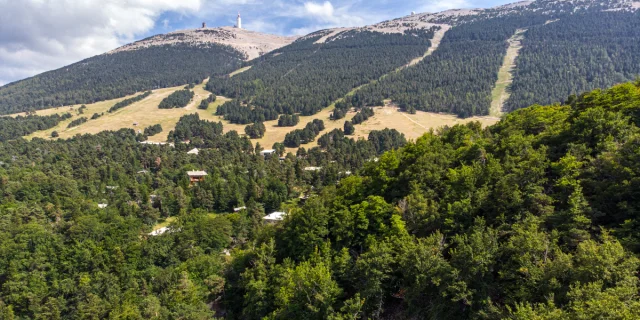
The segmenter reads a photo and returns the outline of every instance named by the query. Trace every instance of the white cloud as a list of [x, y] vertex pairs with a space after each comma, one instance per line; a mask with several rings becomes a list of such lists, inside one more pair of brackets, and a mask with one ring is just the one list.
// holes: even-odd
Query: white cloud
[[200, 9], [201, 0], [88, 0], [81, 1], [68, 0], [0, 0], [0, 84], [31, 76], [44, 71], [60, 67], [94, 55], [100, 54], [133, 40], [149, 31], [155, 26], [155, 22], [163, 12], [170, 11], [192, 13]]
[[327, 1], [321, 4], [314, 2], [308, 2], [304, 3], [304, 7], [307, 13], [314, 16], [324, 19], [330, 20], [334, 19], [334, 8], [331, 2]]
[[420, 12], [430, 12], [432, 13], [444, 11], [452, 9], [467, 9], [472, 7], [472, 5], [469, 1], [465, 0], [448, 0], [444, 1], [438, 0], [430, 0], [420, 6], [417, 11]]

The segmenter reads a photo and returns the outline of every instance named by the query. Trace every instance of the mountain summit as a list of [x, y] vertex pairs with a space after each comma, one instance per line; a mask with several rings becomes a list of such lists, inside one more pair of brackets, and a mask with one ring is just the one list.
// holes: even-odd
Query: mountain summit
[[299, 38], [295, 36], [288, 37], [262, 33], [234, 27], [222, 27], [218, 28], [205, 28], [182, 30], [169, 33], [156, 35], [121, 47], [107, 53], [112, 54], [122, 52], [139, 50], [145, 48], [181, 44], [188, 44], [196, 47], [207, 46], [213, 44], [227, 45], [240, 52], [245, 55], [245, 60], [251, 60], [279, 48], [287, 45]]

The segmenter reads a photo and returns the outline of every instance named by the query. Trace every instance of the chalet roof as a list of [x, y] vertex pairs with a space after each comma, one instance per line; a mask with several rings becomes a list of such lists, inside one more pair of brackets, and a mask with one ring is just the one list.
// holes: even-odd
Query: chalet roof
[[311, 167], [305, 167], [304, 170], [307, 171], [318, 171], [322, 169], [322, 167], [315, 167], [309, 166]]
[[149, 234], [149, 235], [154, 236], [161, 235], [170, 230], [169, 229], [168, 227], [162, 227], [150, 233]]
[[191, 154], [198, 155], [199, 153], [199, 149], [197, 148], [195, 148], [187, 152], [187, 154]]
[[282, 221], [287, 214], [284, 212], [274, 212], [270, 214], [264, 217], [263, 216], [263, 220], [274, 221]]
[[246, 209], [246, 206], [241, 206], [243, 207], [239, 207], [232, 209], [235, 211], [233, 212], [238, 212]]
[[276, 152], [276, 150], [272, 149], [268, 149], [261, 151], [260, 154], [263, 155], [272, 154]]
[[102, 204], [98, 204], [98, 208], [103, 209], [107, 208], [108, 204], [104, 203], [100, 203]]
[[193, 177], [199, 177], [208, 176], [208, 174], [204, 171], [188, 171], [187, 174], [188, 176]]

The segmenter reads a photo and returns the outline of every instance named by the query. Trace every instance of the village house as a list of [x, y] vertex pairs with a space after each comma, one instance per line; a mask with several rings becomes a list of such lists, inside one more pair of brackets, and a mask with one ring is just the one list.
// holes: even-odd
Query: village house
[[192, 155], [198, 155], [199, 153], [199, 149], [197, 148], [195, 148], [187, 152], [187, 154]]
[[304, 171], [319, 171], [323, 168], [321, 167], [315, 167], [311, 166], [310, 167], [306, 167], [305, 166]]
[[261, 150], [260, 155], [261, 155], [265, 157], [270, 156], [276, 153], [276, 150], [271, 149], [267, 149], [262, 151]]
[[190, 182], [192, 185], [199, 182], [203, 182], [206, 176], [208, 176], [208, 174], [204, 171], [188, 171], [187, 174], [189, 176]]
[[267, 224], [275, 224], [283, 220], [287, 214], [284, 212], [274, 212], [264, 217], [263, 218], [264, 223]]

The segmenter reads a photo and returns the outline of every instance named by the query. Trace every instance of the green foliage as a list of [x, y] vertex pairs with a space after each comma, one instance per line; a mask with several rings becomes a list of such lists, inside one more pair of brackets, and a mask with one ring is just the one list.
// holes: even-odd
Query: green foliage
[[634, 52], [640, 50], [638, 39], [640, 35], [640, 12], [595, 12], [586, 14], [563, 17], [552, 23], [533, 27], [528, 30], [522, 43], [523, 47], [517, 61], [517, 67], [514, 72], [514, 81], [511, 87], [512, 94], [506, 104], [506, 110], [513, 110], [534, 104], [548, 104], [560, 101], [570, 95], [598, 88], [606, 88], [618, 83], [635, 79], [640, 73], [640, 58]]
[[248, 125], [245, 128], [245, 133], [252, 139], [256, 139], [261, 138], [263, 137], [266, 130], [264, 123], [260, 122], [256, 122], [256, 123]]
[[352, 122], [350, 121], [345, 121], [344, 126], [344, 130], [345, 135], [353, 135], [355, 132], [355, 128]]
[[314, 120], [308, 123], [307, 124], [304, 129], [297, 129], [286, 134], [283, 142], [286, 147], [293, 148], [299, 147], [300, 145], [309, 143], [315, 140], [316, 136], [325, 129], [324, 122], [318, 119], [314, 119]]
[[128, 106], [134, 103], [142, 100], [146, 98], [152, 94], [152, 91], [148, 91], [144, 93], [131, 98], [126, 99], [117, 103], [108, 110], [109, 113], [112, 113], [118, 110]]
[[144, 129], [144, 135], [147, 136], [153, 136], [163, 131], [162, 127], [160, 124], [156, 124], [148, 127]]
[[194, 92], [188, 89], [182, 89], [184, 90], [179, 90], [172, 93], [167, 97], [162, 100], [158, 107], [160, 109], [184, 108], [190, 103], [194, 96]]
[[30, 110], [37, 110], [51, 107], [84, 103], [92, 103], [117, 98], [152, 89], [182, 85], [189, 83], [200, 82], [208, 77], [228, 74], [240, 66], [243, 54], [227, 46], [212, 44], [204, 46], [193, 46], [189, 44], [174, 44], [170, 45], [144, 48], [136, 50], [102, 54], [56, 70], [47, 72], [34, 77], [9, 84], [0, 88], [0, 114], [7, 114]]
[[391, 99], [403, 109], [413, 108], [424, 111], [455, 113], [461, 117], [488, 114], [491, 101], [491, 91], [495, 84], [500, 66], [506, 53], [506, 42], [515, 32], [519, 28], [542, 24], [550, 18], [546, 15], [522, 14], [464, 23], [453, 28], [446, 33], [438, 49], [415, 66], [390, 75], [379, 81], [356, 92], [351, 98], [353, 105], [379, 105], [383, 99]]
[[427, 30], [409, 30], [404, 34], [388, 34], [366, 31], [347, 31], [322, 43], [314, 43], [328, 31], [319, 31], [253, 61], [252, 68], [231, 78], [213, 79], [207, 85], [207, 90], [235, 99], [217, 108], [217, 114], [234, 123], [244, 124], [257, 121], [276, 120], [280, 114], [292, 114], [312, 115], [327, 107], [356, 87], [377, 79], [423, 54], [437, 27]]
[[[636, 109], [640, 99], [640, 85], [624, 84], [605, 91], [599, 90], [576, 97], [570, 106], [531, 107], [511, 113], [495, 126], [484, 129], [477, 123], [458, 125], [428, 134], [365, 165], [358, 176], [343, 178], [337, 186], [326, 186], [320, 194], [293, 208], [271, 237], [269, 268], [263, 269], [253, 262], [244, 265], [244, 274], [261, 275], [252, 279], [251, 285], [261, 285], [259, 293], [244, 285], [230, 285], [227, 292], [244, 292], [243, 296], [228, 297], [229, 301], [245, 301], [237, 312], [251, 311], [255, 317], [322, 317], [338, 319], [349, 314], [356, 318], [417, 318], [440, 319], [497, 318], [530, 319], [588, 319], [601, 318], [634, 319], [640, 315], [637, 293], [640, 288], [636, 273], [640, 263], [636, 255], [640, 251], [635, 213], [639, 199], [633, 186], [639, 173], [637, 145], [640, 138]], [[317, 140], [327, 157], [349, 146], [342, 130], [334, 130]], [[327, 306], [312, 299], [297, 300], [298, 292], [286, 289], [294, 285], [303, 292], [313, 282], [317, 293], [332, 305]], [[390, 131], [371, 134], [367, 143], [390, 147], [383, 141], [396, 141], [400, 136]], [[326, 266], [330, 266], [331, 282], [322, 276]], [[314, 149], [305, 153], [309, 160], [319, 157]], [[257, 312], [253, 299], [259, 295], [262, 308]], [[333, 298], [332, 292], [341, 292], [339, 299]]]
[[57, 114], [49, 116], [40, 116], [32, 115], [12, 117], [0, 117], [0, 137], [0, 142], [19, 138], [30, 134], [36, 131], [49, 129], [58, 125], [62, 121], [73, 117], [68, 113], [61, 115]]
[[209, 104], [215, 102], [217, 97], [213, 94], [212, 94], [207, 98], [202, 100], [198, 108], [203, 110], [207, 110], [209, 106]]
[[88, 120], [89, 119], [85, 117], [81, 117], [72, 121], [68, 124], [67, 128], [71, 128], [76, 127], [87, 122]]
[[292, 115], [288, 115], [284, 114], [286, 115], [281, 115], [278, 120], [278, 126], [281, 127], [291, 127], [295, 126], [299, 123], [300, 119], [299, 120], [299, 115], [296, 114]]

